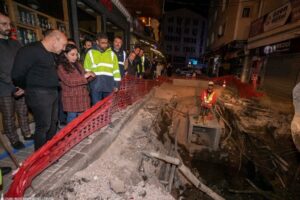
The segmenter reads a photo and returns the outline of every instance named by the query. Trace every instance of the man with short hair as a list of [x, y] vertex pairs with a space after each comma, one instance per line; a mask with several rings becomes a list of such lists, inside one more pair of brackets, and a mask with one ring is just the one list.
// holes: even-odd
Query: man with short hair
[[123, 39], [119, 36], [117, 36], [114, 38], [113, 45], [113, 50], [116, 55], [118, 59], [120, 73], [122, 78], [123, 78], [125, 74], [124, 63], [126, 59], [126, 53], [123, 49], [122, 47], [123, 43]]
[[38, 42], [33, 43], [21, 48], [18, 52], [16, 56], [12, 73], [14, 84], [19, 87], [25, 89], [25, 94], [26, 102], [33, 114], [36, 127], [34, 137], [34, 142], [35, 150], [37, 150], [41, 147], [54, 136], [57, 130], [58, 106], [58, 89], [60, 86], [55, 64], [54, 54], [59, 54], [64, 50], [67, 43], [67, 38], [65, 34], [58, 30], [52, 30], [49, 34], [45, 36], [43, 40]]
[[93, 105], [108, 96], [112, 91], [118, 91], [119, 83], [121, 81], [121, 77], [118, 63], [118, 59], [114, 52], [113, 52], [109, 46], [108, 39], [107, 35], [103, 33], [98, 33], [96, 41], [97, 45], [88, 51], [85, 58], [84, 65], [86, 71], [91, 71], [96, 74], [96, 78], [92, 81], [90, 83], [92, 102]]
[[93, 44], [92, 40], [87, 38], [87, 40], [86, 38], [83, 42], [83, 47], [80, 54], [80, 59], [81, 63], [84, 63], [84, 61], [86, 54], [88, 51], [89, 50], [91, 49]]
[[15, 122], [15, 111], [17, 112], [18, 120], [23, 136], [25, 140], [32, 139], [32, 138], [29, 126], [28, 113], [27, 105], [25, 103], [25, 99], [22, 90], [14, 86], [12, 80], [11, 75], [11, 71], [13, 67], [13, 62], [16, 54], [18, 50], [21, 46], [19, 42], [9, 39], [10, 31], [11, 33], [10, 19], [6, 16], [0, 13], [0, 53], [1, 57], [0, 62], [0, 110], [2, 114], [2, 118], [4, 133], [8, 138], [12, 146], [16, 149], [21, 149], [25, 147], [23, 143], [19, 140], [19, 136], [17, 134]]
[[150, 62], [146, 57], [144, 54], [144, 50], [142, 49], [141, 49], [138, 56], [140, 57], [140, 66], [139, 64], [137, 69], [138, 73], [138, 76], [141, 77], [146, 78], [150, 78], [151, 74], [150, 69], [151, 71], [150, 66]]
[[127, 74], [131, 76], [136, 76], [137, 72], [137, 68], [138, 67], [134, 66], [134, 62], [136, 55], [134, 52], [131, 52], [125, 62], [124, 65], [126, 73]]

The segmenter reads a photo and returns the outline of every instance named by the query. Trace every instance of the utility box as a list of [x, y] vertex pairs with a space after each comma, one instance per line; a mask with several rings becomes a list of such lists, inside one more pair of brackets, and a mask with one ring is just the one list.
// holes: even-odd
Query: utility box
[[218, 150], [219, 148], [220, 139], [224, 129], [224, 124], [216, 119], [215, 117], [212, 119], [203, 121], [199, 115], [199, 118], [194, 116], [190, 116], [189, 119], [189, 130], [187, 140], [190, 147], [194, 150], [200, 149], [207, 148], [214, 151]]

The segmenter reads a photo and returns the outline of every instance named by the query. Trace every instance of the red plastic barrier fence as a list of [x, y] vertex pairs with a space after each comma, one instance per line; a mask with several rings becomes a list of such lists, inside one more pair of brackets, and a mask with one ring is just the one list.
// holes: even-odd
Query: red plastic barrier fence
[[159, 85], [165, 81], [165, 78], [160, 78], [156, 80], [145, 80], [132, 77], [127, 77], [121, 81], [120, 91], [112, 94], [89, 109], [82, 114], [65, 127], [41, 148], [25, 160], [15, 175], [8, 191], [5, 195], [6, 198], [18, 197], [22, 197], [34, 178], [44, 170], [51, 165], [82, 140], [91, 134], [105, 126], [111, 122], [111, 115], [115, 112], [124, 109], [129, 105], [137, 101], [150, 91], [154, 86]]
[[222, 85], [225, 80], [227, 85], [232, 85], [236, 87], [239, 93], [239, 95], [242, 99], [243, 98], [260, 97], [263, 96], [263, 93], [259, 92], [256, 91], [251, 84], [243, 83], [242, 83], [240, 79], [238, 79], [234, 76], [224, 76], [220, 77], [211, 79], [213, 81], [218, 84]]

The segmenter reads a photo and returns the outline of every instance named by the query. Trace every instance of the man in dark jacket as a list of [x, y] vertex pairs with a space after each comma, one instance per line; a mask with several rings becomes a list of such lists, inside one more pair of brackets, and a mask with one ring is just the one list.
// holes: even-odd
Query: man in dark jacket
[[14, 83], [19, 87], [25, 89], [25, 96], [27, 105], [29, 106], [33, 114], [36, 125], [34, 140], [35, 150], [39, 149], [43, 145], [54, 136], [57, 130], [58, 106], [58, 89], [60, 85], [56, 69], [56, 65], [54, 57], [54, 54], [59, 54], [64, 50], [67, 43], [67, 38], [64, 33], [57, 30], [52, 30], [45, 36], [43, 40], [21, 48], [18, 52], [16, 56], [12, 73]]
[[114, 39], [113, 46], [113, 50], [116, 55], [117, 55], [119, 67], [120, 73], [122, 78], [123, 78], [125, 74], [124, 63], [126, 59], [126, 53], [123, 49], [122, 47], [123, 43], [123, 39], [119, 36], [116, 36]]
[[138, 67], [142, 65], [141, 62], [141, 57], [140, 59], [139, 54], [141, 50], [141, 46], [138, 44], [136, 44], [133, 50], [133, 53], [136, 55], [134, 60], [132, 64], [135, 69], [136, 67], [137, 77], [142, 78], [142, 77], [138, 69], [140, 68]]
[[16, 41], [8, 38], [11, 30], [10, 19], [6, 16], [0, 13], [0, 52], [1, 56], [0, 63], [0, 110], [2, 114], [3, 122], [4, 132], [8, 138], [12, 146], [16, 149], [21, 149], [25, 147], [23, 143], [19, 140], [19, 136], [17, 134], [15, 122], [15, 111], [17, 112], [18, 120], [21, 130], [25, 140], [31, 139], [31, 133], [29, 128], [28, 111], [27, 107], [25, 103], [25, 99], [22, 90], [14, 86], [11, 77], [11, 71], [13, 67], [13, 62], [16, 54], [21, 45]]
[[139, 53], [140, 61], [138, 68], [137, 67], [138, 72], [140, 75], [141, 76], [146, 79], [146, 78], [150, 78], [151, 77], [150, 73], [151, 74], [150, 70], [151, 70], [150, 62], [146, 56], [144, 55], [144, 51], [142, 48]]

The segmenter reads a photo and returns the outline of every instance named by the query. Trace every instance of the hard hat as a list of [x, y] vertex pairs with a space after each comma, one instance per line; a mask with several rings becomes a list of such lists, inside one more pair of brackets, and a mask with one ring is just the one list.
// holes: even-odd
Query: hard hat
[[209, 86], [213, 86], [214, 84], [214, 82], [213, 81], [209, 81], [208, 84]]

